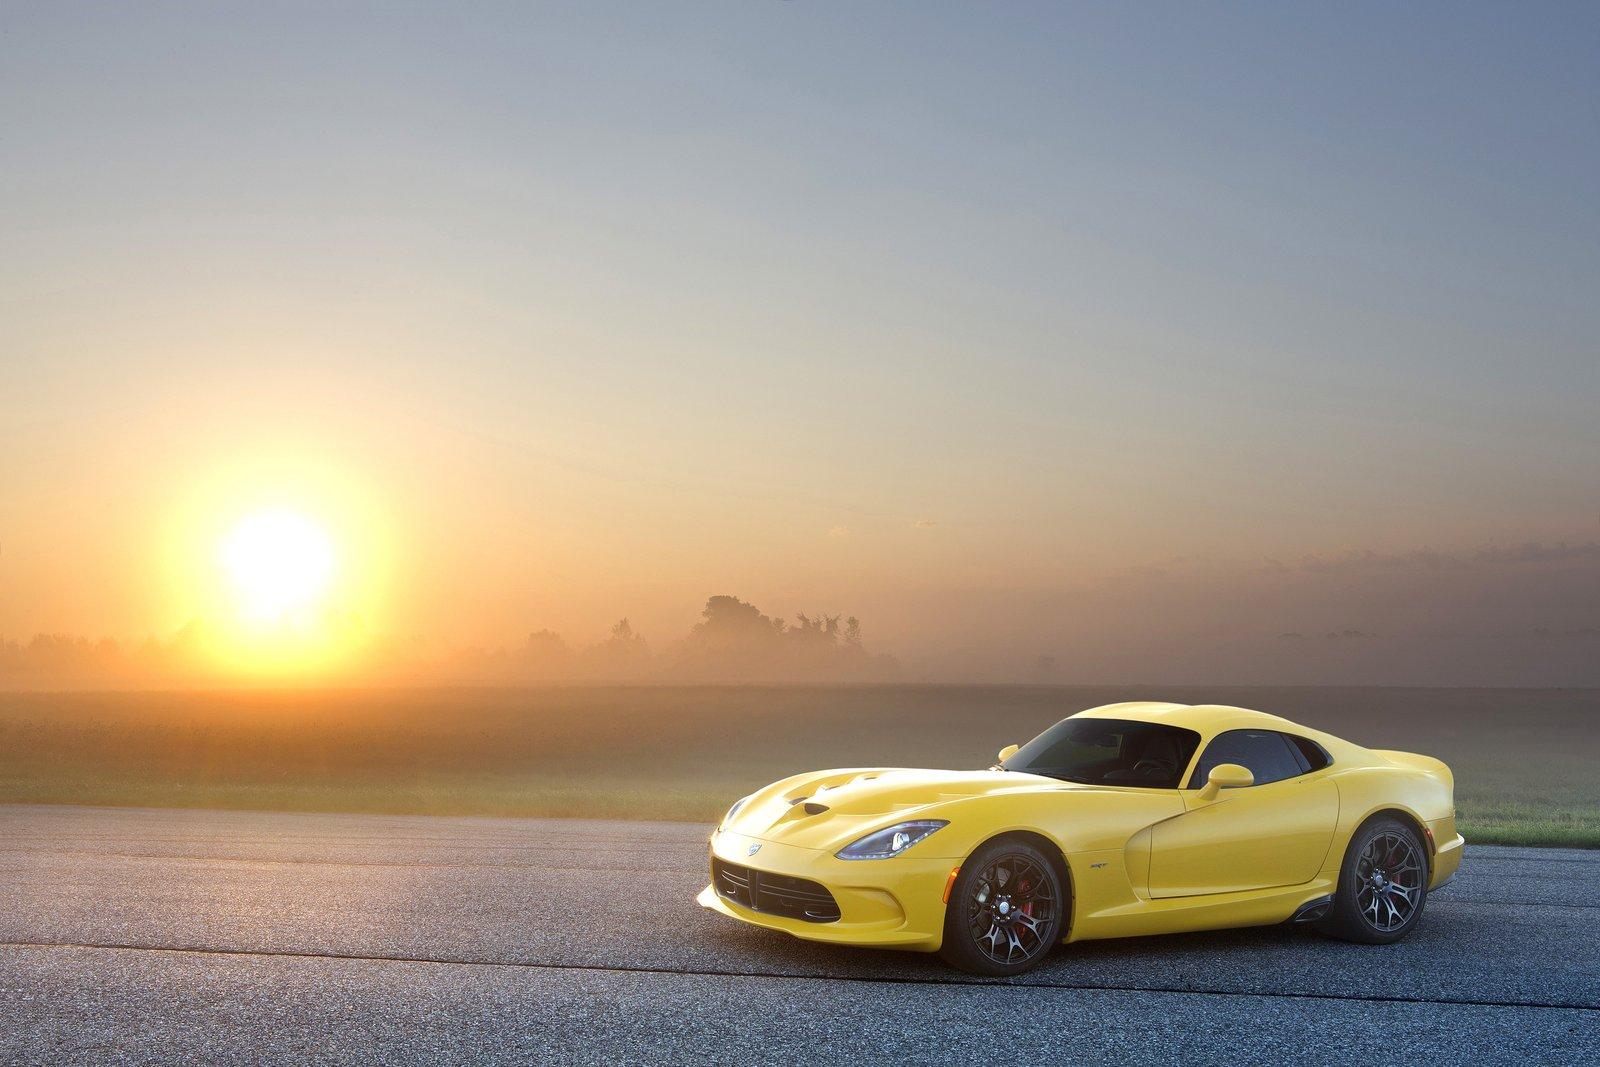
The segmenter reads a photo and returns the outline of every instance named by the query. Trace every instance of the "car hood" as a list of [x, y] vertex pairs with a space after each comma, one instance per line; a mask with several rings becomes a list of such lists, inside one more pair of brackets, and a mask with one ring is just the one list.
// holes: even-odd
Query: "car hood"
[[786, 779], [757, 792], [722, 829], [759, 840], [780, 842], [806, 848], [835, 850], [876, 829], [910, 819], [947, 817], [945, 810], [950, 804], [987, 796], [1022, 792], [1099, 793], [1119, 790], [1077, 784], [1037, 775], [1002, 771], [963, 771], [895, 768], [858, 768], [817, 772]]

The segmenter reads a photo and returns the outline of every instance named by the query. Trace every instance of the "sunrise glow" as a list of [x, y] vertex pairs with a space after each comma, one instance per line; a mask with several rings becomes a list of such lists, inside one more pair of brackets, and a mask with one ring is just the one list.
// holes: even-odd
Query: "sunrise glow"
[[221, 561], [237, 599], [238, 615], [244, 622], [285, 624], [322, 607], [336, 567], [336, 557], [331, 540], [323, 528], [305, 516], [286, 510], [271, 510], [248, 515], [233, 528], [221, 547]]

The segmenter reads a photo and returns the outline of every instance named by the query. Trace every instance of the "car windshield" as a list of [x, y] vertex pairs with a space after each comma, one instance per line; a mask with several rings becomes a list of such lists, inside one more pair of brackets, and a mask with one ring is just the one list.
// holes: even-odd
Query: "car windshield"
[[1195, 731], [1153, 723], [1126, 720], [1093, 718], [1068, 718], [1056, 724], [1029, 741], [1001, 765], [1007, 770], [1042, 775], [1079, 783], [1133, 786], [1152, 788], [1176, 788], [1200, 741]]

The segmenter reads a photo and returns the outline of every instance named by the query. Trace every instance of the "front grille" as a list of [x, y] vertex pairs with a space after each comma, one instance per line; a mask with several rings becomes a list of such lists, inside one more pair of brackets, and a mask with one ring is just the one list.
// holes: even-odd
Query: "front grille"
[[719, 895], [750, 910], [818, 923], [838, 921], [841, 914], [837, 903], [827, 888], [817, 882], [769, 872], [764, 872], [712, 858], [713, 882]]

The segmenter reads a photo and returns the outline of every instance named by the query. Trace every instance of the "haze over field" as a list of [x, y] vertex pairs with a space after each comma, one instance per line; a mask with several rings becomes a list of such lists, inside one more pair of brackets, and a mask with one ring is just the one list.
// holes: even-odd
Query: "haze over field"
[[[522, 680], [966, 680], [1600, 686], [1600, 70], [1595, 6], [1104, 7], [736, 3], [656, 6], [9, 6], [0, 16], [0, 445], [0, 687]], [[742, 620], [712, 655], [700, 630], [709, 597], [738, 597], [769, 621]]]

